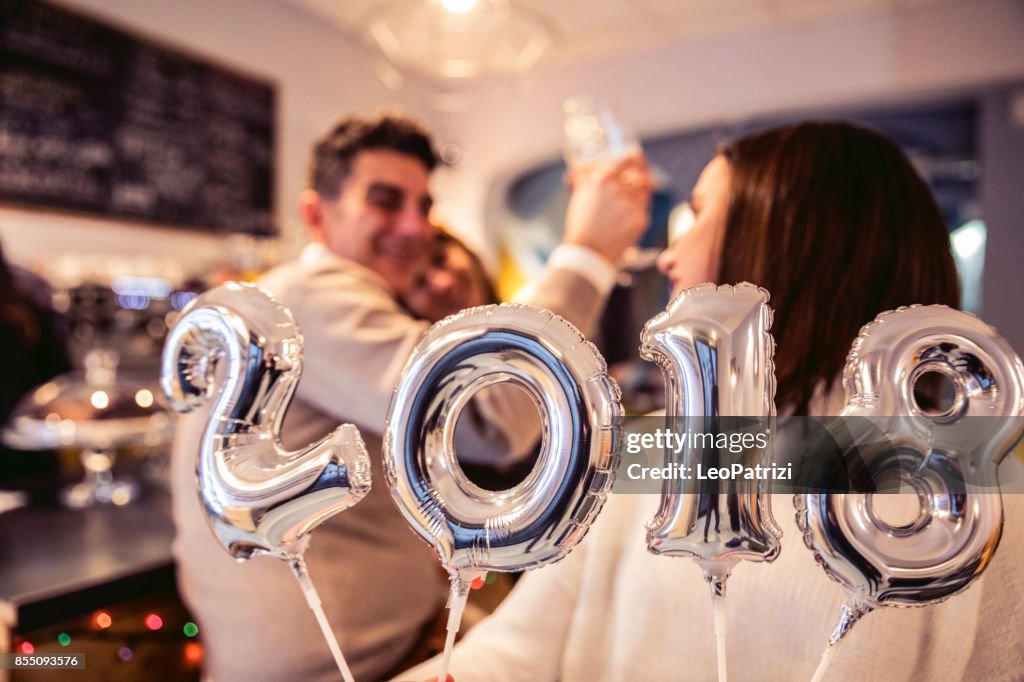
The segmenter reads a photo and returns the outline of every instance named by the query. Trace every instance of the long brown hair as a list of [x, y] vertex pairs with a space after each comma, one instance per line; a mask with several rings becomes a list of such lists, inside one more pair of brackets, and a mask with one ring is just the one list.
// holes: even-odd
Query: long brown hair
[[731, 196], [717, 282], [726, 283], [749, 281], [768, 289], [775, 312], [773, 331], [777, 344], [775, 359], [778, 407], [803, 415], [815, 388], [822, 383], [829, 390], [841, 372], [849, 347], [863, 325], [883, 311], [914, 303], [958, 306], [959, 288], [946, 227], [932, 194], [901, 150], [882, 134], [849, 123], [824, 121], [796, 124], [746, 136], [720, 150], [732, 167]]

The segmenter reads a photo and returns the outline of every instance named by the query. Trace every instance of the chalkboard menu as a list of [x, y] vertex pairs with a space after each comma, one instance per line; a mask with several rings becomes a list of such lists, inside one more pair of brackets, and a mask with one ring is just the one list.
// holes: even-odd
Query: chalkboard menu
[[223, 233], [273, 234], [273, 186], [275, 95], [273, 86], [122, 31], [63, 8], [34, 0], [0, 0], [0, 201], [73, 210]]

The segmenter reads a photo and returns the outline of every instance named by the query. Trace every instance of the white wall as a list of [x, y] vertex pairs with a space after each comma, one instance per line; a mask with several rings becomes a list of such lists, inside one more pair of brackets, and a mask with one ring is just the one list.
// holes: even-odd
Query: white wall
[[[374, 56], [354, 40], [302, 11], [268, 0], [60, 0], [64, 4], [172, 46], [276, 82], [278, 90], [276, 216], [284, 236], [284, 251], [293, 251], [302, 238], [294, 206], [303, 184], [311, 141], [344, 112], [371, 112], [380, 106], [400, 106], [428, 120], [430, 113], [415, 109], [415, 103], [422, 100], [419, 83], [406, 79], [406, 86], [395, 94], [384, 87], [372, 71]], [[188, 263], [218, 257], [226, 247], [223, 237], [39, 210], [25, 210], [4, 206], [0, 208], [0, 235], [8, 259], [22, 263], [39, 262], [66, 251], [93, 254], [146, 254], [174, 258]]]
[[502, 205], [506, 181], [524, 168], [558, 156], [561, 143], [561, 103], [567, 96], [585, 92], [604, 99], [640, 134], [660, 133], [772, 112], [897, 101], [962, 90], [984, 84], [1024, 77], [1024, 4], [1015, 0], [963, 0], [955, 3], [913, 3], [800, 23], [770, 24], [727, 35], [710, 36], [583, 65], [570, 66], [538, 75], [531, 90], [523, 95], [508, 87], [491, 87], [476, 93], [470, 111], [448, 117], [444, 122], [464, 151], [462, 166], [441, 179], [439, 186], [448, 217], [475, 242], [493, 246], [503, 216]]

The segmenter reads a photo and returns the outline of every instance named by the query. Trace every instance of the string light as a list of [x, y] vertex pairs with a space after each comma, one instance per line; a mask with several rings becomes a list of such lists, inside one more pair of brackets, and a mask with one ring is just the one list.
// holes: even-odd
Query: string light
[[158, 615], [154, 613], [150, 613], [145, 618], [145, 626], [152, 631], [160, 630], [163, 626], [163, 619]]
[[125, 662], [130, 662], [133, 658], [133, 652], [130, 648], [126, 647], [122, 647], [118, 650], [117, 654], [120, 659]]
[[71, 636], [67, 632], [62, 632], [58, 635], [57, 640], [61, 646], [66, 647], [70, 645], [72, 640]]
[[203, 646], [196, 642], [188, 642], [184, 648], [184, 658], [188, 665], [197, 666], [201, 664], [203, 659]]
[[112, 623], [112, 619], [108, 612], [101, 611], [94, 615], [94, 623], [97, 628], [104, 629], [111, 627]]
[[152, 406], [154, 402], [154, 397], [152, 392], [149, 389], [143, 388], [137, 391], [135, 395], [135, 401], [138, 406], [144, 408], [148, 408]]
[[25, 641], [20, 644], [20, 649], [23, 654], [32, 654], [35, 652], [35, 648], [33, 644], [29, 641]]
[[199, 628], [195, 623], [190, 621], [185, 624], [183, 628], [184, 634], [188, 637], [194, 637], [198, 634]]

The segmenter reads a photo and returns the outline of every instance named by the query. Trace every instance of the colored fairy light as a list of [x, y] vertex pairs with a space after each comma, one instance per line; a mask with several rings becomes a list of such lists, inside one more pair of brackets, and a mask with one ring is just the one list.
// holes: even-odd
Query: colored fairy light
[[106, 611], [99, 611], [94, 617], [94, 623], [97, 628], [102, 629], [108, 629], [112, 624], [112, 617]]
[[122, 647], [118, 650], [117, 654], [120, 660], [127, 662], [131, 661], [134, 655], [132, 650], [127, 647]]
[[196, 642], [188, 642], [184, 648], [184, 657], [187, 664], [193, 666], [197, 666], [202, 663], [203, 655], [203, 646]]
[[32, 654], [35, 652], [35, 648], [33, 644], [29, 641], [25, 641], [21, 643], [20, 648], [21, 652], [25, 654]]
[[57, 636], [57, 640], [60, 645], [66, 647], [70, 645], [72, 640], [70, 635], [66, 632], [62, 632]]
[[163, 626], [163, 621], [161, 617], [154, 613], [150, 613], [145, 618], [145, 626], [149, 629], [155, 631], [161, 629]]
[[188, 637], [194, 637], [198, 634], [199, 628], [195, 623], [190, 621], [185, 624], [183, 628], [184, 634]]
[[472, 581], [470, 586], [472, 590], [477, 590], [482, 588], [485, 584], [485, 580], [484, 576], [479, 576]]

